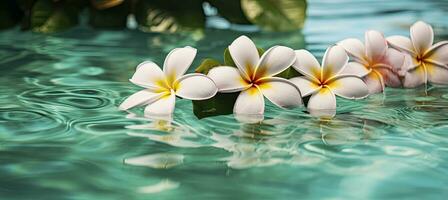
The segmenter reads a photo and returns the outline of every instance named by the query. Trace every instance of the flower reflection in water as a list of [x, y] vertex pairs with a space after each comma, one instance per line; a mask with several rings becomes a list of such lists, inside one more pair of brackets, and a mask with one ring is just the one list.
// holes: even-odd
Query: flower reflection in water
[[[315, 165], [328, 158], [328, 154], [334, 146], [343, 146], [351, 143], [356, 144], [364, 140], [368, 141], [376, 135], [369, 131], [373, 127], [368, 123], [379, 123], [343, 114], [334, 118], [299, 118], [295, 115], [284, 113], [280, 115], [268, 116], [262, 120], [258, 117], [251, 119], [246, 116], [245, 120], [250, 123], [239, 123], [238, 128], [210, 130], [206, 127], [211, 123], [223, 123], [219, 120], [213, 119], [203, 119], [199, 126], [191, 127], [183, 119], [175, 120], [171, 118], [150, 118], [140, 117], [131, 113], [126, 117], [144, 121], [144, 124], [127, 126], [129, 130], [128, 135], [147, 138], [153, 141], [162, 143], [172, 146], [170, 153], [165, 152], [125, 159], [126, 164], [162, 169], [174, 167], [184, 164], [184, 160], [194, 162], [194, 158], [186, 153], [185, 148], [217, 148], [229, 153], [215, 155], [214, 161], [221, 162], [233, 169], [242, 169], [256, 167], [270, 166], [283, 164], [290, 165]], [[339, 117], [346, 118], [354, 118], [351, 120], [339, 120]], [[213, 124], [214, 128], [220, 125]]]
[[127, 118], [141, 120], [147, 122], [146, 124], [134, 125], [127, 126], [126, 128], [132, 130], [126, 134], [132, 136], [145, 137], [153, 141], [155, 141], [168, 144], [169, 145], [177, 147], [197, 147], [204, 146], [199, 142], [194, 140], [199, 136], [194, 133], [194, 129], [186, 125], [180, 124], [173, 120], [171, 116], [161, 117], [139, 117], [133, 113], [132, 113], [127, 116]]

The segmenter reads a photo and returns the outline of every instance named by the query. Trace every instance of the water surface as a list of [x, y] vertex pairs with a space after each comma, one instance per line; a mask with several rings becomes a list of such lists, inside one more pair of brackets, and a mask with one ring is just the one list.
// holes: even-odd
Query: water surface
[[295, 49], [305, 48], [321, 58], [327, 46], [348, 37], [363, 38], [363, 32], [368, 29], [381, 30], [387, 35], [399, 34], [408, 35], [410, 25], [417, 20], [425, 20], [434, 26], [437, 41], [448, 39], [447, 2], [407, 0], [389, 1], [311, 0], [309, 4], [309, 14], [304, 32], [277, 33], [243, 32], [236, 30], [207, 29], [204, 35], [142, 33], [138, 31], [96, 31], [81, 27], [60, 34], [48, 35], [34, 34], [13, 29], [0, 33], [0, 199], [273, 199], [400, 199], [442, 199], [448, 195], [448, 87], [425, 86], [415, 89], [386, 89], [385, 93], [371, 96], [365, 100], [351, 101], [338, 98], [338, 114], [332, 121], [320, 121], [306, 114], [303, 108], [283, 110], [267, 103], [265, 119], [261, 124], [241, 124], [231, 115], [212, 117], [199, 120], [193, 114], [191, 101], [178, 99], [173, 121], [149, 119], [143, 117], [139, 108], [132, 113], [120, 111], [116, 108], [126, 97], [140, 89], [127, 81], [138, 63], [148, 59], [162, 64], [165, 56], [172, 48], [188, 45], [198, 48], [198, 56], [193, 65], [197, 66], [204, 57], [222, 58], [222, 50], [242, 33], [252, 37], [259, 46], [267, 48], [274, 44], [287, 45]]

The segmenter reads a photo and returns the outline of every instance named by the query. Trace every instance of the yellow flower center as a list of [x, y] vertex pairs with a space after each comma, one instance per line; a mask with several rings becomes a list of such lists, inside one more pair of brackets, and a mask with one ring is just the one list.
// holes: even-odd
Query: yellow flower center
[[244, 84], [250, 85], [254, 88], [259, 87], [257, 86], [264, 87], [268, 87], [268, 85], [265, 81], [261, 80], [266, 76], [266, 68], [264, 67], [258, 67], [256, 71], [252, 71], [253, 67], [247, 64], [246, 66], [246, 70], [249, 75], [249, 79], [245, 78], [242, 78], [241, 82]]

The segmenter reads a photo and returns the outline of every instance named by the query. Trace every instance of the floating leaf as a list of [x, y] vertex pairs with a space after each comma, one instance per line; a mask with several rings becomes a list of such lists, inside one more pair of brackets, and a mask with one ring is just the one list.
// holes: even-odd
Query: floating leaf
[[191, 0], [187, 2], [182, 2], [175, 0], [138, 0], [135, 6], [135, 13], [136, 20], [143, 31], [156, 32], [176, 32], [180, 30], [185, 30], [190, 31], [205, 28], [205, 15], [202, 8], [202, 0]]
[[300, 76], [302, 75], [293, 68], [294, 67], [290, 67], [288, 68], [284, 71], [277, 75], [276, 76], [276, 77], [280, 77], [288, 79], [299, 76]]
[[273, 31], [286, 31], [299, 29], [303, 27], [306, 16], [306, 0], [241, 0], [242, 9], [247, 17], [249, 21], [259, 26], [263, 29]]
[[[216, 94], [213, 98], [206, 100], [197, 101], [193, 101], [193, 109], [194, 113], [198, 118], [202, 118], [221, 115], [232, 114], [233, 112], [233, 107], [236, 100], [240, 92], [236, 92], [234, 93], [220, 93]], [[199, 73], [207, 74], [209, 70], [217, 66], [222, 65], [217, 61], [213, 59], [206, 59], [194, 70]], [[233, 62], [227, 47], [224, 52], [224, 56], [225, 66], [231, 66], [236, 67]], [[261, 48], [257, 48], [260, 57], [265, 51]]]
[[74, 26], [78, 24], [78, 17], [79, 7], [63, 2], [55, 2], [51, 0], [37, 0], [32, 7], [31, 11], [30, 20], [30, 27], [33, 31], [45, 33], [50, 33], [65, 30]]
[[[233, 104], [236, 100], [239, 93], [219, 93], [210, 99], [206, 100], [197, 100], [193, 101], [193, 112], [199, 119], [213, 116], [231, 114], [233, 111]], [[196, 68], [195, 72], [200, 73], [207, 74], [210, 69], [217, 66], [222, 65], [218, 61], [213, 59], [208, 58], [203, 60], [201, 64]]]
[[251, 23], [244, 14], [241, 7], [241, 1], [239, 0], [207, 0], [210, 4], [216, 8], [219, 14], [220, 15], [224, 18], [228, 20], [229, 22], [237, 24], [251, 24]]
[[196, 117], [200, 119], [202, 118], [215, 116], [222, 115], [232, 114], [233, 112], [233, 106], [239, 94], [239, 92], [237, 93], [219, 93], [210, 99], [197, 101], [193, 101], [193, 111]]
[[100, 8], [96, 8], [96, 6], [92, 7], [90, 10], [89, 24], [95, 28], [112, 29], [117, 29], [126, 28], [127, 24], [128, 15], [130, 14], [130, 1], [126, 1], [125, 3], [119, 3], [119, 1], [110, 1], [115, 3], [116, 5], [110, 3], [108, 8], [106, 5], [101, 5]]
[[224, 51], [224, 64], [227, 66], [231, 66], [236, 67], [236, 65], [233, 60], [230, 54], [230, 52], [228, 48], [227, 47]]
[[209, 70], [213, 68], [214, 67], [221, 65], [219, 62], [213, 59], [209, 58], [205, 59], [201, 62], [201, 63], [195, 70], [196, 73], [208, 74]]

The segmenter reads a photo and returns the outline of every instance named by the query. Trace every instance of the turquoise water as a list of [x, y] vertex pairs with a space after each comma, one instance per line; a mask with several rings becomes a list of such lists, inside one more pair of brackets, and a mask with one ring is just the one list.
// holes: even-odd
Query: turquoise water
[[338, 114], [333, 120], [322, 122], [310, 116], [301, 108], [284, 111], [268, 103], [264, 121], [260, 124], [241, 124], [231, 115], [212, 117], [199, 120], [192, 114], [192, 102], [178, 99], [173, 121], [154, 120], [143, 118], [141, 109], [129, 114], [116, 108], [126, 97], [140, 89], [127, 81], [138, 63], [147, 58], [161, 64], [165, 56], [172, 48], [188, 45], [197, 47], [199, 51], [194, 67], [205, 57], [222, 58], [222, 50], [241, 34], [249, 35], [260, 46], [265, 48], [277, 43], [287, 45], [296, 49], [307, 48], [320, 58], [328, 45], [348, 37], [362, 37], [366, 28], [384, 31], [386, 35], [399, 34], [408, 35], [409, 26], [414, 22], [422, 19], [432, 24], [437, 35], [436, 40], [448, 40], [447, 1], [419, 1], [415, 0], [383, 1], [314, 0], [309, 2], [309, 14], [304, 32], [278, 33], [243, 32], [236, 30], [207, 29], [204, 35], [170, 34], [151, 34], [134, 31], [115, 32], [111, 31], [96, 31], [81, 27], [56, 35], [43, 35], [11, 30], [0, 31], [0, 199], [322, 199], [442, 199], [448, 195], [448, 87], [431, 86], [414, 89], [386, 89], [385, 94], [374, 95], [364, 100], [356, 101], [338, 99]]

